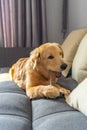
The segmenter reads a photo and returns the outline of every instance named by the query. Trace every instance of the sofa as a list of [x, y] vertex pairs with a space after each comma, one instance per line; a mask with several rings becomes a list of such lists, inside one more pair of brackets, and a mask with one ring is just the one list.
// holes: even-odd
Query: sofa
[[[87, 130], [87, 116], [67, 104], [63, 95], [55, 99], [51, 99], [43, 98], [44, 99], [31, 100], [26, 96], [25, 91], [24, 91], [20, 88], [12, 81], [1, 81], [0, 84], [0, 130]], [[81, 29], [83, 30], [78, 30], [71, 32], [64, 42], [62, 46], [63, 49], [65, 54], [65, 60], [68, 64], [68, 68], [58, 80], [57, 82], [64, 87], [70, 89], [72, 92], [74, 88], [76, 88], [79, 83], [73, 73], [73, 77], [72, 78], [74, 60], [76, 53], [81, 42], [87, 31], [86, 29]], [[32, 49], [28, 48], [0, 48], [0, 73], [6, 73], [9, 71], [9, 67], [16, 61], [21, 57], [27, 57]], [[71, 46], [75, 46], [75, 47], [73, 51]], [[67, 45], [68, 47], [68, 54], [67, 51]], [[71, 56], [70, 53], [74, 53]], [[83, 76], [82, 79], [83, 81]]]

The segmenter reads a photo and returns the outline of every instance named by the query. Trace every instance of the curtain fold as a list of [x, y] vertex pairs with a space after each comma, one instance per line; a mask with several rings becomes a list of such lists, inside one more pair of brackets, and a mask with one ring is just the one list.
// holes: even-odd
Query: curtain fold
[[63, 39], [64, 39], [67, 32], [67, 21], [68, 9], [68, 0], [63, 0], [63, 8], [62, 21], [62, 27]]
[[0, 0], [0, 46], [3, 47], [36, 47], [41, 44], [45, 42], [47, 42], [47, 30], [46, 23], [46, 11], [45, 0]]
[[4, 39], [3, 36], [3, 32], [2, 23], [1, 16], [2, 18], [1, 9], [1, 1], [0, 4], [0, 47], [2, 47], [4, 42], [3, 39]]
[[[34, 48], [45, 42], [48, 42], [47, 35], [47, 31], [46, 6], [46, 0], [0, 0], [0, 47], [27, 47]], [[63, 13], [61, 14], [62, 20], [62, 28], [63, 38], [65, 38], [65, 35], [67, 31], [67, 12], [68, 0], [63, 0], [63, 6], [60, 8], [63, 8]]]

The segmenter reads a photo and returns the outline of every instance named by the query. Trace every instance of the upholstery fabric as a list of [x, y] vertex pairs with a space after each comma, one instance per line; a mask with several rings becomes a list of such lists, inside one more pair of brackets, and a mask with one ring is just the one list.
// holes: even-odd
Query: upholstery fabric
[[87, 55], [87, 33], [82, 40], [79, 46], [74, 59], [73, 61], [72, 68], [72, 77], [79, 83], [87, 77], [87, 59], [86, 61]]
[[75, 90], [75, 87], [79, 84], [73, 79], [71, 78], [73, 77], [69, 77], [65, 78], [63, 75], [58, 79], [57, 83], [66, 88], [71, 90], [71, 92], [74, 88]]
[[28, 57], [30, 52], [33, 48], [32, 49], [30, 48], [0, 48], [0, 67], [9, 67], [16, 62], [19, 58], [24, 57]]
[[[29, 99], [25, 94], [25, 92], [18, 87], [14, 82], [9, 81], [5, 82], [0, 82], [0, 130], [7, 130], [8, 127], [8, 130], [29, 130], [33, 129], [34, 130], [59, 130], [68, 130], [66, 129], [73, 130], [82, 130], [82, 129], [86, 130], [87, 126], [87, 119], [84, 115], [70, 107], [70, 106], [66, 104], [65, 99], [62, 97], [53, 100], [49, 99], [44, 99], [32, 100], [31, 103]], [[61, 78], [58, 82], [66, 84], [71, 84], [67, 86], [69, 87], [70, 85], [72, 86], [71, 82], [74, 83], [73, 84], [73, 88], [71, 87], [73, 89], [74, 89], [76, 84], [75, 81], [71, 80], [71, 78], [69, 83], [69, 77], [68, 80]]]
[[87, 78], [81, 82], [71, 93], [67, 98], [66, 101], [69, 105], [76, 109], [80, 111], [85, 115], [87, 116], [87, 99], [86, 101], [87, 97]]
[[84, 115], [68, 106], [65, 102], [63, 98], [59, 98], [55, 100], [45, 99], [36, 100], [32, 101], [32, 114], [33, 112], [32, 118], [33, 122], [32, 126], [33, 130], [84, 130], [82, 129], [86, 130], [87, 128], [87, 117], [84, 116]]
[[0, 130], [8, 130], [6, 129], [11, 130], [22, 130], [26, 129], [27, 130], [31, 130], [31, 107], [30, 103], [31, 105], [29, 98], [25, 96], [25, 92], [20, 89], [15, 83], [10, 81], [10, 82], [8, 81], [6, 82], [0, 82]]
[[[7, 82], [0, 82], [0, 130], [23, 130], [64, 130], [86, 130], [87, 128], [87, 117], [86, 117], [81, 113], [68, 105], [65, 101], [64, 97], [62, 96], [56, 99], [43, 99], [31, 100], [31, 102], [27, 96], [26, 96], [24, 91], [17, 86], [14, 82], [10, 81], [5, 81]], [[77, 82], [71, 78], [66, 78], [62, 76], [58, 81], [58, 83], [67, 88], [71, 90], [72, 90], [77, 86]], [[0, 72], [8, 72], [8, 68], [4, 70], [4, 68], [1, 68], [2, 71]]]
[[73, 60], [79, 45], [82, 39], [87, 32], [87, 29], [79, 29], [81, 30], [76, 30], [71, 32], [65, 40], [63, 44], [62, 43], [62, 47], [64, 52], [64, 59], [67, 64], [68, 65], [66, 70], [63, 71], [63, 75], [66, 76], [67, 76], [72, 65]]
[[0, 74], [3, 73], [8, 73], [9, 71], [9, 67], [0, 67]]

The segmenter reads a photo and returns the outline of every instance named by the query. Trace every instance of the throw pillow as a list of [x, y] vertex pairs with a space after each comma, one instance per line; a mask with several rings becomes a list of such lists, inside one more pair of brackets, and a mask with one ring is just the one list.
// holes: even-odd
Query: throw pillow
[[87, 116], [87, 78], [83, 80], [71, 93], [66, 99], [66, 102], [72, 107], [78, 110]]
[[68, 65], [66, 70], [63, 71], [63, 75], [66, 77], [67, 76], [72, 65], [73, 60], [79, 45], [79, 44], [84, 36], [87, 32], [87, 29], [81, 29], [73, 31], [72, 31], [65, 40], [63, 44], [62, 43], [62, 47], [64, 52], [64, 60], [67, 64]]
[[77, 52], [73, 61], [72, 68], [72, 78], [74, 79], [79, 83], [85, 78], [87, 77], [87, 33], [82, 40], [78, 48]]

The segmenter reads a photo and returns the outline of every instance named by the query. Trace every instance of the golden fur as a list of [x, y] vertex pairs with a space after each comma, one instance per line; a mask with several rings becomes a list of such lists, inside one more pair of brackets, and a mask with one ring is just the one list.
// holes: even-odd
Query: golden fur
[[9, 73], [10, 73], [12, 80], [14, 80], [17, 84], [20, 87], [26, 91], [27, 96], [31, 99], [46, 97], [49, 98], [54, 98], [58, 97], [62, 92], [64, 95], [68, 95], [70, 92], [70, 91], [64, 88], [63, 88], [57, 84], [56, 83], [56, 73], [60, 73], [62, 71], [61, 66], [63, 63], [64, 65], [63, 58], [63, 54], [64, 56], [62, 49], [60, 45], [56, 43], [46, 43], [35, 49], [30, 53], [30, 57], [24, 58], [19, 59], [10, 69]]

